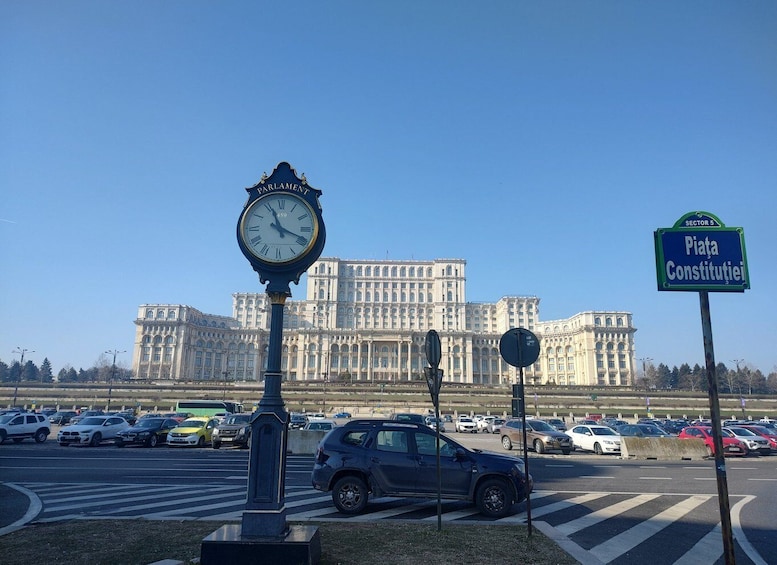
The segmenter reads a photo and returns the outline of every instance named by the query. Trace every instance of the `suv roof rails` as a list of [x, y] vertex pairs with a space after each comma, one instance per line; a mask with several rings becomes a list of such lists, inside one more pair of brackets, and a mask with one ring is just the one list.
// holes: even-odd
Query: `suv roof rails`
[[402, 421], [387, 419], [351, 419], [342, 426], [340, 427], [351, 427], [361, 425], [373, 425], [371, 426], [384, 425], [407, 427], [424, 428], [428, 426], [417, 422]]

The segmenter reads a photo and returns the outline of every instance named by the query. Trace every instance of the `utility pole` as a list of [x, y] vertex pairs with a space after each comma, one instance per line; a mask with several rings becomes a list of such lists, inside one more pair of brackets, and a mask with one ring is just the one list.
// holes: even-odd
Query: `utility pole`
[[109, 385], [107, 406], [106, 412], [110, 412], [110, 407], [112, 395], [112, 384], [115, 377], [116, 367], [116, 355], [122, 353], [126, 353], [125, 349], [121, 351], [117, 350], [110, 350], [104, 352], [107, 354], [112, 354], [113, 356], [111, 375], [109, 381]]
[[19, 375], [15, 382], [14, 394], [12, 407], [16, 407], [16, 405], [18, 394], [18, 386], [21, 379], [24, 366], [24, 357], [26, 352], [33, 353], [35, 350], [29, 350], [18, 347], [11, 353], [18, 353], [21, 355], [20, 364], [20, 370]]
[[642, 363], [643, 373], [643, 380], [645, 383], [646, 390], [650, 389], [649, 388], [647, 380], [646, 367], [646, 363], [651, 361], [652, 363], [653, 359], [648, 357], [644, 357], [639, 359]]

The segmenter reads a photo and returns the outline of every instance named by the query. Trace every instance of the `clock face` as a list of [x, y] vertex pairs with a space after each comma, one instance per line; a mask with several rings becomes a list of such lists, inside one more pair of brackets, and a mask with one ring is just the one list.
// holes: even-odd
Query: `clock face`
[[241, 220], [239, 233], [246, 248], [261, 261], [273, 264], [281, 264], [295, 261], [306, 255], [314, 245], [318, 236], [318, 219], [312, 208], [304, 199], [290, 193], [272, 193], [256, 199], [245, 211]]

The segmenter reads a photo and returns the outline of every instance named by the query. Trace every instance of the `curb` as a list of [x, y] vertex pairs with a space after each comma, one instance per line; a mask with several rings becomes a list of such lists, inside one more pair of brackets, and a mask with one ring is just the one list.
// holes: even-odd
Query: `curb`
[[29, 504], [27, 511], [21, 518], [6, 526], [0, 528], [0, 536], [7, 534], [22, 528], [39, 514], [42, 509], [42, 504], [38, 496], [33, 492], [23, 487], [10, 483], [5, 483], [1, 485], [10, 488], [27, 497]]

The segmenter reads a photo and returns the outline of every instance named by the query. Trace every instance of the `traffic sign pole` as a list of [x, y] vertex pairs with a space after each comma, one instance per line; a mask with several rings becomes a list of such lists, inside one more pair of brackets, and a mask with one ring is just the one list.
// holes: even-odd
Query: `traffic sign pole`
[[732, 526], [731, 521], [726, 469], [724, 456], [719, 403], [718, 387], [716, 374], [710, 309], [708, 291], [699, 291], [706, 371], [709, 386], [708, 390], [713, 439], [716, 476], [725, 561], [726, 565], [733, 565], [735, 561]]

